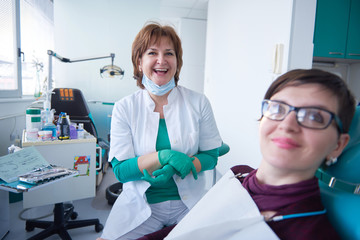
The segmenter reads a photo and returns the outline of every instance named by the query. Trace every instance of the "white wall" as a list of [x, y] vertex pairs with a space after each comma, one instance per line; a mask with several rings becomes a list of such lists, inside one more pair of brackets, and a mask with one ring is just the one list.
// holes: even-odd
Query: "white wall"
[[[211, 101], [219, 129], [224, 142], [230, 144], [230, 152], [218, 161], [218, 170], [223, 173], [232, 166], [239, 164], [244, 164], [257, 167], [261, 159], [258, 136], [258, 120], [260, 116], [260, 105], [266, 90], [272, 81], [277, 75], [271, 72], [273, 55], [275, 44], [280, 43], [284, 45], [283, 63], [281, 73], [286, 72], [289, 68], [306, 67], [311, 68], [312, 54], [312, 38], [315, 14], [315, 0], [298, 1], [284, 0], [271, 1], [265, 0], [209, 0], [205, 73], [205, 93]], [[300, 18], [307, 12], [306, 19]], [[298, 51], [298, 47], [303, 48], [302, 53]], [[301, 46], [294, 46], [300, 42]], [[289, 52], [296, 52], [296, 56]]]
[[307, 69], [312, 67], [312, 63], [309, 60], [313, 58], [313, 37], [315, 20], [316, 10], [316, 0], [294, 0], [293, 3], [291, 32], [288, 69], [302, 68]]
[[350, 65], [350, 74], [349, 78], [348, 83], [350, 86], [352, 91], [356, 98], [359, 103], [360, 99], [360, 63], [354, 63]]
[[0, 102], [0, 156], [6, 155], [8, 153], [7, 148], [13, 144], [19, 146], [20, 144], [19, 140], [20, 140], [22, 136], [22, 132], [25, 127], [25, 118], [26, 110], [30, 105], [33, 99], [12, 100], [10, 99], [1, 99]]
[[129, 1], [123, 0], [115, 1], [107, 0], [103, 1], [95, 0], [97, 1], [80, 0], [74, 1], [70, 0], [54, 1], [55, 43], [55, 51], [61, 55], [70, 59], [83, 58], [94, 56], [104, 56], [114, 52], [116, 54], [114, 64], [119, 66], [125, 70], [125, 76], [122, 80], [114, 79], [102, 79], [99, 74], [100, 68], [111, 63], [110, 59], [91, 61], [76, 63], [64, 63], [54, 60], [54, 75], [57, 87], [69, 87], [80, 88], [87, 99], [92, 99], [106, 101], [115, 101], [123, 96], [131, 93], [137, 89], [135, 82], [132, 77], [131, 50], [131, 44], [136, 34], [144, 24], [146, 20], [155, 19], [159, 16], [158, 1], [154, 0], [150, 1], [144, 0]]
[[328, 62], [324, 64], [325, 63], [315, 61], [312, 68], [316, 68], [331, 72], [338, 75], [339, 76], [347, 83], [354, 95], [358, 103], [360, 100], [360, 63], [352, 62], [343, 62], [345, 61], [339, 62]]
[[183, 57], [183, 68], [181, 72], [180, 79], [180, 84], [184, 86], [192, 89], [199, 92], [204, 92], [204, 77], [205, 57], [206, 35], [206, 28], [207, 20], [201, 20], [181, 18], [179, 28], [179, 33], [182, 37]]
[[[75, 1], [69, 0], [54, 1], [55, 31], [55, 52], [65, 57], [72, 59], [107, 55], [115, 52], [115, 65], [119, 66], [125, 70], [125, 75], [123, 79], [102, 79], [99, 74], [100, 68], [111, 63], [110, 59], [72, 63], [63, 63], [53, 59], [56, 87], [67, 87], [78, 88], [82, 90], [86, 99], [110, 102], [116, 101], [138, 89], [133, 78], [133, 69], [131, 61], [131, 45], [137, 33], [147, 21], [153, 20], [168, 24], [173, 25], [178, 32], [183, 42], [184, 64], [180, 77], [180, 84], [197, 91], [203, 91], [203, 82], [206, 21], [202, 20], [182, 18], [182, 14], [168, 7], [162, 7], [160, 0], [79, 0]], [[113, 107], [90, 103], [89, 106], [96, 123], [100, 136], [105, 137], [109, 129], [110, 123], [109, 116]], [[201, 19], [204, 13], [199, 13]], [[191, 60], [197, 60], [198, 64]]]

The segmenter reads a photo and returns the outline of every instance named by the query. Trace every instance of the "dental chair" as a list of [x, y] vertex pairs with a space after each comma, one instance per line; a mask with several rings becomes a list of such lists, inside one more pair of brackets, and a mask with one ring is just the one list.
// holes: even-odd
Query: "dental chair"
[[350, 140], [343, 152], [339, 157], [337, 163], [327, 168], [319, 168], [316, 175], [318, 177], [323, 203], [328, 213], [329, 219], [342, 238], [346, 240], [360, 239], [360, 108], [358, 105], [349, 132]]

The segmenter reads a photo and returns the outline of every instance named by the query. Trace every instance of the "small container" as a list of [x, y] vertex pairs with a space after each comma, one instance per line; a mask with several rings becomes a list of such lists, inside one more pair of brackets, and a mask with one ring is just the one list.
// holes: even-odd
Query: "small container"
[[70, 139], [76, 139], [78, 138], [77, 134], [76, 123], [71, 123], [70, 126]]
[[26, 139], [29, 141], [37, 141], [38, 139], [38, 129], [36, 128], [32, 129], [30, 129], [26, 131]]
[[46, 131], [40, 131], [38, 132], [38, 136], [39, 140], [43, 141], [47, 141], [52, 140], [52, 134], [53, 132], [49, 130], [44, 130]]
[[[40, 129], [41, 127], [41, 109], [35, 108], [28, 108], [26, 111], [26, 129], [27, 131], [31, 129], [37, 128]], [[40, 117], [40, 122], [39, 120]]]
[[78, 126], [77, 131], [77, 135], [78, 139], [83, 139], [84, 137], [84, 125], [83, 123], [79, 123]]
[[33, 128], [40, 129], [41, 129], [41, 117], [31, 117], [31, 122], [29, 130], [30, 129], [35, 129]]
[[43, 128], [42, 130], [45, 131], [51, 131], [52, 133], [52, 137], [53, 141], [55, 139], [57, 139], [57, 130], [56, 126], [52, 123], [48, 123], [50, 124], [46, 124]]

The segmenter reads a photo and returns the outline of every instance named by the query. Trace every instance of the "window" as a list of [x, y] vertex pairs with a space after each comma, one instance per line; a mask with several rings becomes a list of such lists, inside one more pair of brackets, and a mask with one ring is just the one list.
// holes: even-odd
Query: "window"
[[0, 3], [0, 30], [1, 36], [6, 36], [0, 39], [0, 97], [19, 97], [23, 95], [39, 96], [45, 83], [46, 74], [45, 70], [47, 66], [48, 57], [47, 52], [48, 49], [53, 49], [53, 24], [53, 4], [52, 0], [2, 0]]
[[19, 2], [11, 0], [5, 0], [0, 2], [0, 32], [2, 37], [0, 39], [0, 91], [1, 97], [17, 96], [17, 97], [21, 95], [21, 85], [16, 81], [22, 77], [17, 75], [21, 74], [18, 70], [18, 55], [17, 51], [20, 47], [17, 37], [16, 29], [18, 29], [19, 22], [17, 21], [16, 16], [19, 9]]

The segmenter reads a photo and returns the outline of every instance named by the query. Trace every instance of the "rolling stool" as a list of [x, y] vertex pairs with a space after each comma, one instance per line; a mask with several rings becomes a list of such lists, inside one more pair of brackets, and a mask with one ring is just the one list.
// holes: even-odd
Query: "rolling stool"
[[124, 185], [120, 182], [116, 182], [118, 183], [115, 183], [106, 188], [106, 198], [108, 202], [109, 205], [113, 205], [119, 195], [121, 194], [122, 190], [122, 185]]

